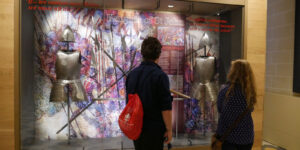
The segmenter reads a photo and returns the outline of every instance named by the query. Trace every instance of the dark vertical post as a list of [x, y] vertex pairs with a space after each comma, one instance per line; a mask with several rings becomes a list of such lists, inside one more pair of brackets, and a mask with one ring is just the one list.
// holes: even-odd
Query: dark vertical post
[[295, 0], [296, 5], [295, 6], [295, 41], [294, 58], [294, 69], [293, 86], [293, 92], [300, 93], [300, 31], [298, 27], [299, 27], [300, 23], [300, 11], [299, 6], [300, 8], [300, 3], [296, 1]]

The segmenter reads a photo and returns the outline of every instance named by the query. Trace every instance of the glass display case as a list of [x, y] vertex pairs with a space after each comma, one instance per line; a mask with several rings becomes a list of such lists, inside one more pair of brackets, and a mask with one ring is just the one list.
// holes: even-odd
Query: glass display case
[[[211, 136], [216, 129], [218, 116], [216, 105], [218, 91], [226, 81], [226, 76], [232, 60], [242, 58], [243, 52], [243, 15], [243, 6], [160, 0], [161, 7], [155, 3], [156, 9], [151, 10], [141, 4], [141, 10], [129, 0], [127, 5], [136, 9], [121, 9], [124, 4], [119, 7], [108, 7], [112, 2], [104, 1], [98, 2], [87, 1], [84, 5], [79, 1], [69, 1], [63, 2], [45, 1], [27, 1], [22, 4], [21, 49], [21, 134], [23, 150], [59, 149], [133, 149], [132, 141], [124, 137], [118, 125], [118, 118], [125, 105], [125, 87], [126, 75], [142, 61], [140, 49], [143, 39], [149, 36], [157, 37], [163, 46], [159, 64], [164, 72], [168, 75], [173, 96], [173, 147], [181, 147], [193, 145], [209, 145]], [[166, 2], [182, 8], [174, 10], [165, 7]], [[60, 100], [52, 100], [53, 95], [60, 95], [66, 96]], [[80, 94], [84, 95], [82, 99], [75, 98]], [[71, 41], [64, 38], [73, 36]]]

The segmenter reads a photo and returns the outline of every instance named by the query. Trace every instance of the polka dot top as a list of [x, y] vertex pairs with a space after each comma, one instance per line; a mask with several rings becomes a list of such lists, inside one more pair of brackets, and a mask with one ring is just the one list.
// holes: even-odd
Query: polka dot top
[[[235, 89], [231, 92], [233, 92], [226, 101], [225, 99], [227, 90], [228, 90], [230, 84], [228, 84], [219, 92], [217, 104], [218, 108], [219, 116], [218, 126], [216, 131], [217, 135], [221, 137], [225, 131], [229, 128], [238, 117], [247, 107], [247, 105], [245, 97], [241, 90], [240, 86], [235, 86]], [[229, 135], [225, 140], [226, 141], [233, 144], [249, 144], [253, 143], [254, 139], [253, 121], [252, 119], [251, 112], [249, 112], [239, 123], [236, 128], [232, 130], [232, 131]]]

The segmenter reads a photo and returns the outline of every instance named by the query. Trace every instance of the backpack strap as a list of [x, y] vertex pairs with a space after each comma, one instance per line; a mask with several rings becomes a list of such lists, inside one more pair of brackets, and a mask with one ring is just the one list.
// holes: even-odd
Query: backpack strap
[[137, 80], [137, 81], [133, 90], [134, 95], [136, 92], [137, 94], [137, 91], [140, 79], [142, 74], [143, 74], [144, 68], [145, 67], [143, 67], [138, 75]]

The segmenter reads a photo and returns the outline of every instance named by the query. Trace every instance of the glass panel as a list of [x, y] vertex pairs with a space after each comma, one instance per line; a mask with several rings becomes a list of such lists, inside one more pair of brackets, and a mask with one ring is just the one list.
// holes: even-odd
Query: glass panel
[[[26, 150], [57, 149], [133, 149], [133, 144], [122, 133], [118, 125], [118, 117], [125, 106], [125, 74], [139, 65], [142, 60], [140, 49], [142, 41], [148, 36], [153, 36], [158, 38], [163, 46], [159, 64], [169, 77], [171, 89], [175, 91], [173, 105], [173, 126], [174, 138], [172, 142], [174, 147], [179, 147], [191, 145], [209, 145], [212, 133], [216, 130], [218, 116], [216, 108], [217, 93], [219, 89], [226, 81], [226, 76], [232, 59], [242, 58], [242, 8], [237, 8], [226, 12], [222, 11], [220, 15], [205, 16], [192, 14], [184, 14], [164, 12], [150, 12], [130, 10], [121, 10], [63, 7], [58, 6], [44, 7], [24, 3], [22, 11], [22, 54], [21, 74], [22, 94], [21, 99], [22, 103], [21, 114], [22, 149]], [[74, 42], [63, 42], [63, 37], [69, 35], [74, 35]], [[69, 34], [65, 34], [67, 26], [71, 29]], [[68, 125], [68, 116], [72, 119], [72, 123]], [[68, 138], [70, 138], [70, 142], [68, 146]]]

